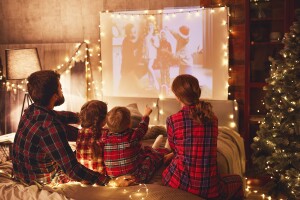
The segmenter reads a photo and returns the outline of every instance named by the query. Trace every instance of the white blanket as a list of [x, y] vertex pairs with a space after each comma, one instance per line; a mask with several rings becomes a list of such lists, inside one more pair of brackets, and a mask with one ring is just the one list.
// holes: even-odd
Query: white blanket
[[244, 145], [244, 141], [243, 139], [238, 133], [231, 129], [227, 127], [223, 126], [219, 126], [219, 132], [217, 144], [218, 152], [225, 156], [226, 158], [228, 169], [228, 173], [231, 174], [237, 174], [241, 176], [242, 178], [245, 174], [245, 165], [246, 159]]

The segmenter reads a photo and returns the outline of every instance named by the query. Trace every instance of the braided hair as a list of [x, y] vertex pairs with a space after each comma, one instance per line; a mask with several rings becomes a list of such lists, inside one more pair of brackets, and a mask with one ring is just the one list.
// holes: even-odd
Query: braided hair
[[201, 101], [199, 99], [201, 95], [201, 88], [200, 88], [198, 80], [194, 76], [187, 74], [184, 74], [177, 76], [174, 80], [172, 84], [172, 90], [176, 97], [185, 105], [189, 106], [193, 106], [190, 111], [190, 115], [193, 119], [201, 124], [209, 122], [211, 122], [214, 116], [214, 114], [212, 110], [212, 106], [209, 102]]
[[94, 156], [92, 156], [96, 159], [100, 156], [101, 150], [101, 149], [100, 145], [96, 142], [99, 137], [100, 131], [106, 120], [107, 108], [107, 104], [101, 101], [97, 100], [93, 100], [86, 102], [81, 108], [79, 115], [82, 129], [83, 128], [89, 128], [92, 130], [93, 136], [92, 152]]

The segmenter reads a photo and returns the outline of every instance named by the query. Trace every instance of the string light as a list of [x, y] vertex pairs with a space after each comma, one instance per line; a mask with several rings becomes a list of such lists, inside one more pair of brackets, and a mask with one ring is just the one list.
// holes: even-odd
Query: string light
[[236, 123], [235, 122], [231, 122], [230, 125], [231, 128], [235, 128], [236, 127]]
[[[88, 79], [87, 82], [91, 79], [93, 78], [91, 69], [90, 56], [92, 56], [93, 55], [89, 52], [93, 52], [93, 49], [88, 47], [89, 41], [90, 40], [84, 40], [84, 42], [76, 44], [76, 49], [72, 56], [68, 57], [65, 57], [64, 61], [67, 63], [61, 64], [56, 66], [53, 70], [56, 71], [61, 74], [62, 77], [64, 77], [63, 74], [69, 74], [71, 69], [73, 68], [72, 62], [76, 61], [79, 57], [81, 53], [80, 50], [84, 44], [86, 46], [85, 50], [86, 48], [85, 63], [85, 67], [88, 68], [89, 74], [85, 77]], [[23, 81], [23, 79], [21, 82], [17, 80], [12, 83], [12, 84], [8, 81], [3, 82], [3, 86], [5, 86], [7, 91], [13, 91], [14, 95], [15, 93], [16, 95], [18, 90], [25, 92], [25, 84], [27, 84], [27, 80]], [[87, 87], [87, 91], [90, 91], [90, 93], [87, 93], [86, 96], [87, 99], [93, 98], [92, 89]], [[96, 95], [101, 97], [103, 95]]]
[[[170, 13], [165, 10], [158, 10], [154, 12], [146, 10], [142, 13], [138, 13], [134, 12], [130, 13], [116, 12], [110, 13], [109, 10], [102, 11], [109, 14], [113, 17], [118, 17], [123, 18], [127, 17], [132, 18], [144, 15], [149, 15], [149, 17], [154, 17], [155, 15], [159, 15], [166, 14], [165, 16], [166, 18], [170, 17], [176, 17], [178, 13], [194, 14], [194, 16], [200, 16], [199, 7], [198, 9], [192, 10], [187, 11], [183, 9], [179, 9], [178, 11]], [[87, 45], [91, 42], [88, 40], [84, 40], [84, 42], [76, 45], [77, 49], [74, 55], [65, 58], [66, 64], [57, 65], [56, 70], [62, 72], [69, 73], [72, 68], [71, 62], [73, 62], [81, 53], [79, 49], [81, 48], [83, 44]], [[86, 62], [86, 67], [90, 66], [90, 62], [89, 59], [94, 55], [98, 55], [100, 62], [99, 60], [100, 65], [97, 68], [102, 80], [102, 73], [103, 67], [102, 62], [101, 53], [95, 54], [91, 48], [90, 50], [87, 46], [85, 58]], [[223, 65], [228, 67], [228, 48], [229, 46], [227, 42], [226, 44], [223, 44], [224, 58]], [[99, 35], [101, 36], [98, 40], [99, 45], [96, 49], [101, 50], [101, 38], [105, 37], [105, 32], [101, 30], [101, 25], [99, 25]], [[103, 96], [103, 85], [100, 81], [100, 86], [93, 89], [98, 90], [95, 92], [97, 96]], [[225, 38], [229, 38], [229, 35], [233, 32], [228, 27], [229, 26], [228, 19], [226, 20], [222, 20], [221, 25], [223, 26], [227, 26], [228, 29], [228, 34]], [[87, 74], [85, 79], [93, 79], [92, 74]], [[219, 5], [221, 11], [225, 11], [226, 6]], [[228, 81], [224, 87], [228, 90], [229, 86]], [[209, 13], [215, 13], [215, 9], [211, 9]], [[228, 95], [232, 96], [232, 93], [228, 91]], [[158, 113], [163, 113], [162, 108]], [[230, 67], [228, 71], [233, 71]], [[93, 91], [90, 87], [88, 91]], [[231, 15], [228, 11], [228, 17]], [[6, 85], [8, 89], [11, 86]], [[200, 8], [204, 10], [204, 7]], [[86, 95], [89, 96], [89, 94]], [[99, 91], [100, 88], [100, 93]]]

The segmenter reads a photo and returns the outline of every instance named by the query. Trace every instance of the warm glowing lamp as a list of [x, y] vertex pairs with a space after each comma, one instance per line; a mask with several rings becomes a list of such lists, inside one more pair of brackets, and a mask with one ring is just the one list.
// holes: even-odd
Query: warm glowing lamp
[[[38, 54], [37, 48], [30, 48], [26, 49], [9, 49], [5, 50], [6, 60], [6, 79], [9, 80], [22, 80], [27, 79], [30, 74], [34, 72], [39, 71], [41, 70], [41, 66], [40, 61]], [[32, 102], [32, 100], [29, 95], [26, 91], [25, 93], [22, 106], [21, 115], [22, 116], [24, 109], [25, 102], [27, 102], [27, 106], [29, 106]]]

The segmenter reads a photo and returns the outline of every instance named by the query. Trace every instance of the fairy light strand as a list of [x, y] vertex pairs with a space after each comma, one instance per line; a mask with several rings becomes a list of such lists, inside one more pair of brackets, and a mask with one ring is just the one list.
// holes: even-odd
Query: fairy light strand
[[[57, 67], [52, 69], [55, 71], [59, 73], [60, 74], [69, 73], [70, 71], [73, 67], [72, 65], [79, 53], [79, 52], [84, 46], [85, 44], [86, 50], [85, 58], [84, 58], [86, 70], [89, 74], [86, 78], [87, 86], [86, 91], [87, 89], [86, 98], [90, 100], [90, 92], [88, 92], [93, 90], [89, 89], [89, 85], [95, 90], [93, 78], [92, 68], [90, 60], [90, 56], [89, 51], [90, 50], [89, 46], [89, 42], [85, 40], [85, 41], [79, 44], [75, 50], [71, 57], [66, 57], [66, 63], [64, 64], [57, 65]], [[3, 86], [5, 86], [7, 91], [13, 91], [14, 95], [18, 93], [18, 90], [22, 90], [24, 93], [26, 87], [27, 81], [26, 79], [22, 80], [19, 80], [12, 82], [5, 80], [2, 75], [1, 75], [3, 83]]]
[[[229, 66], [229, 40], [230, 34], [234, 34], [232, 30], [230, 30], [229, 23], [230, 13], [229, 9], [225, 9], [229, 7], [225, 6], [223, 6], [220, 4], [216, 5], [218, 6], [207, 8], [201, 7], [189, 10], [181, 9], [177, 9], [177, 11], [161, 10], [153, 10], [129, 11], [125, 10], [125, 11], [111, 11], [107, 10], [99, 12], [102, 13], [110, 14], [112, 18], [113, 17], [120, 18], [128, 18], [133, 17], [133, 18], [141, 16], [141, 17], [148, 16], [165, 15], [170, 17], [175, 16], [177, 15], [175, 14], [190, 13], [199, 14], [202, 10], [207, 9], [211, 9], [211, 12], [209, 12], [212, 16], [214, 13], [214, 9], [212, 8], [221, 8], [220, 12], [221, 11], [225, 11], [226, 10], [227, 14], [226, 17], [221, 24], [222, 26], [226, 26], [227, 30], [227, 34], [225, 35], [226, 39], [227, 39], [223, 49], [224, 52], [223, 57], [224, 55], [224, 60], [223, 65], [227, 67], [228, 67], [228, 75], [232, 70]], [[229, 82], [232, 77], [228, 76], [228, 80], [226, 81], [225, 86], [227, 90], [228, 96], [234, 98], [232, 94], [229, 90], [230, 85]], [[100, 39], [98, 40], [101, 46], [101, 41], [105, 36], [101, 29], [101, 24], [99, 24], [99, 28], [100, 34], [99, 32]], [[100, 55], [100, 58], [101, 68], [103, 67], [102, 63], [102, 59]], [[156, 120], [160, 119], [158, 117]], [[101, 47], [100, 45], [100, 49], [101, 51]], [[103, 85], [100, 86], [103, 87]], [[233, 123], [232, 126], [234, 126]], [[160, 111], [159, 109], [158, 112]]]

